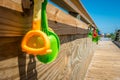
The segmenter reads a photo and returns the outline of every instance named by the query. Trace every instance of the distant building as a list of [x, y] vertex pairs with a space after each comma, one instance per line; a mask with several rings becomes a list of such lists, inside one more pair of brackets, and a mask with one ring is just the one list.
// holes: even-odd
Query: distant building
[[120, 42], [120, 29], [116, 31], [116, 35], [115, 40], [116, 41]]

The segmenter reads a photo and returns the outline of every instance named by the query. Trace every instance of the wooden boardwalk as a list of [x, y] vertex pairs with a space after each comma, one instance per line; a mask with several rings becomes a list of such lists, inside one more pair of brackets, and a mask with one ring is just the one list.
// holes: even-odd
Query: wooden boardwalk
[[101, 41], [98, 46], [97, 49], [98, 50], [96, 50], [91, 63], [89, 67], [88, 71], [84, 80], [120, 80], [120, 48], [118, 48], [115, 44], [110, 41]]

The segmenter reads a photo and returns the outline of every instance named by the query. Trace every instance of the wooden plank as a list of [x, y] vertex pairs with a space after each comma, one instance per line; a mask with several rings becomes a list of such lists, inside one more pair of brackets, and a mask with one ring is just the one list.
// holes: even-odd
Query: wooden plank
[[77, 27], [84, 26], [82, 27], [81, 28], [85, 27], [84, 28], [84, 29], [88, 28], [87, 24], [86, 24], [83, 22], [75, 18], [70, 15], [65, 13], [57, 8], [53, 7], [53, 5], [49, 4], [47, 8], [47, 12], [48, 14], [47, 13], [49, 20], [57, 21], [56, 22], [65, 24]]
[[[1, 13], [0, 18], [0, 36], [22, 36], [31, 29], [32, 23], [32, 10], [31, 7], [29, 13], [26, 14], [24, 11], [23, 13], [13, 10], [3, 7], [0, 7], [0, 15]], [[49, 4], [48, 4], [47, 8], [47, 12], [48, 18], [50, 22], [49, 23], [50, 27], [53, 28], [58, 35], [62, 35], [75, 34], [86, 34], [84, 33], [88, 34], [85, 32], [83, 32], [87, 30], [87, 24], [83, 23], [85, 22], [80, 21], [77, 19], [69, 15], [54, 7], [53, 5]]]
[[1, 6], [14, 10], [22, 12], [22, 8], [21, 3], [23, 1], [19, 0], [0, 0], [0, 6]]
[[[57, 4], [61, 7], [68, 11], [69, 12], [73, 12], [81, 14], [79, 15], [85, 18], [86, 21], [87, 19], [81, 12], [82, 11], [78, 11], [80, 10], [69, 0], [63, 0], [59, 1], [55, 0], [50, 0]], [[87, 21], [87, 22], [88, 22], [89, 21]]]
[[120, 48], [119, 48], [111, 41], [100, 41], [98, 45], [96, 50], [92, 59], [92, 61], [89, 68], [87, 73], [86, 76], [85, 80], [115, 80], [113, 79], [119, 80], [120, 78], [120, 62], [119, 64], [120, 60]]
[[74, 12], [80, 14], [81, 17], [85, 19], [83, 20], [87, 23], [90, 23], [87, 19], [81, 12], [82, 11], [78, 11], [80, 10], [69, 0], [63, 0], [59, 1], [55, 0], [50, 0], [57, 4], [61, 7], [65, 9], [69, 12]]
[[20, 36], [24, 34], [30, 29], [30, 25], [31, 25], [29, 21], [31, 20], [29, 20], [30, 18], [29, 19], [24, 16], [21, 12], [16, 12], [18, 11], [7, 9], [9, 8], [0, 7], [0, 36], [13, 36], [11, 35], [16, 36]]
[[89, 15], [85, 8], [83, 6], [81, 2], [79, 1], [81, 0], [70, 0], [71, 2], [75, 4], [75, 5], [79, 10], [79, 12], [80, 10], [83, 15], [84, 13], [84, 15], [90, 22], [94, 27], [97, 27], [92, 19]]
[[[59, 2], [55, 0], [55, 1], [53, 0], [55, 2], [56, 1], [57, 4], [62, 5], [62, 7], [64, 7], [66, 9], [73, 12], [76, 12], [80, 13], [81, 16], [86, 19], [84, 19], [88, 21], [87, 19], [88, 18], [90, 21], [92, 21], [92, 23], [94, 23], [88, 14], [86, 13], [85, 9], [83, 7], [81, 7], [81, 5], [79, 5], [78, 3], [76, 4], [77, 1], [73, 1], [73, 3], [70, 2], [69, 0], [63, 0], [62, 2], [60, 1]], [[10, 9], [13, 9], [13, 10], [20, 11], [20, 12], [23, 12], [23, 10], [22, 10], [22, 3], [24, 8], [30, 8], [30, 4], [32, 3], [29, 0], [0, 0], [0, 6], [3, 6], [3, 7], [10, 8]], [[76, 8], [76, 6], [75, 5], [77, 5], [77, 7], [79, 7], [79, 8]], [[83, 10], [79, 10], [79, 8]], [[63, 5], [66, 4], [67, 6]], [[85, 14], [85, 16], [83, 14]], [[85, 16], [87, 16], [87, 18]], [[88, 22], [91, 23], [91, 22]], [[75, 3], [73, 4], [73, 3]], [[81, 11], [83, 11], [81, 12]], [[72, 0], [71, 0], [72, 1]], [[75, 5], [74, 5], [75, 4]], [[85, 21], [86, 22], [86, 21]]]
[[69, 35], [59, 36], [60, 38], [61, 44], [61, 48], [58, 56], [56, 60], [50, 64], [43, 64], [37, 60], [35, 56], [29, 55], [22, 52], [20, 46], [22, 37], [1, 37], [0, 40], [1, 44], [0, 42], [0, 77], [1, 75], [0, 80], [37, 80], [37, 79], [40, 80], [83, 80], [84, 77], [93, 54], [94, 46], [92, 43], [91, 39], [87, 38], [82, 38], [85, 36], [76, 34], [74, 35]]
[[51, 20], [61, 23], [73, 26], [77, 27], [76, 26], [75, 18], [67, 14], [66, 14], [62, 11], [57, 8], [53, 8], [53, 7], [50, 3], [49, 6], [47, 8], [48, 18]]
[[50, 21], [50, 25], [49, 23], [50, 27], [52, 27], [55, 31], [55, 32], [61, 35], [66, 34], [87, 34], [88, 33], [87, 28], [88, 30], [88, 25], [85, 23], [73, 17], [72, 16], [67, 14], [63, 12], [57, 8], [56, 9], [53, 5], [49, 4], [47, 7], [47, 13], [49, 20], [54, 21], [52, 24]]
[[54, 0], [50, 0], [57, 4], [61, 7], [65, 9], [69, 12], [72, 12], [79, 13], [83, 21], [84, 21], [88, 24], [92, 24], [91, 25], [96, 27], [95, 23], [93, 21], [85, 9], [82, 5], [78, 0], [59, 0], [61, 1]]
[[80, 28], [83, 26], [78, 27], [74, 27], [74, 26], [67, 25], [60, 23], [56, 23], [52, 21], [49, 21], [49, 26], [59, 35], [68, 35], [81, 34], [88, 34], [88, 29], [86, 29]]
[[[69, 1], [71, 0], [68, 0], [69, 4], [68, 4], [66, 0], [59, 0], [61, 1], [55, 0], [50, 0], [52, 1], [61, 7], [68, 11], [76, 12], [76, 10], [79, 10]], [[72, 6], [72, 7], [71, 8], [71, 6]]]

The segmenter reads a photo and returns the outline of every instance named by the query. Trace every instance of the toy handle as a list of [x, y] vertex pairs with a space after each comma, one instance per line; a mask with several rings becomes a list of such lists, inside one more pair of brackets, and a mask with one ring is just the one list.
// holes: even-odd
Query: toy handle
[[48, 0], [44, 0], [44, 2], [42, 4], [42, 12], [41, 10], [42, 23], [43, 24], [42, 29], [47, 35], [49, 35], [48, 28], [48, 23], [46, 11], [46, 7], [48, 2]]
[[32, 29], [35, 30], [41, 30], [41, 12], [42, 4], [43, 0], [34, 0], [34, 7], [33, 20]]
[[[22, 43], [21, 42], [22, 51], [26, 52], [30, 54], [37, 55], [43, 55], [47, 53], [50, 53], [51, 51], [50, 46], [50, 42], [47, 36], [44, 32], [40, 31], [41, 29], [41, 14], [40, 16], [41, 12], [41, 5], [43, 0], [34, 0], [34, 6], [33, 21], [33, 25], [32, 26], [33, 30], [29, 31], [24, 37]], [[45, 44], [41, 47], [43, 48], [39, 47], [41, 48], [33, 48], [27, 45], [27, 42], [31, 39], [29, 38], [34, 38], [36, 36], [41, 37], [44, 43]]]

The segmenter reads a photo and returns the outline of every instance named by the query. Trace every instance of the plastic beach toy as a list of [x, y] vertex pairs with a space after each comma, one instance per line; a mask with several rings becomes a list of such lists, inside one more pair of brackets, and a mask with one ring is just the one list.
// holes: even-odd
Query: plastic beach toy
[[96, 30], [95, 28], [93, 31], [93, 38], [95, 38], [99, 35], [98, 34]]
[[98, 40], [98, 33], [96, 29], [93, 30], [93, 34], [92, 41], [94, 42], [98, 42], [99, 38]]
[[96, 29], [96, 30], [98, 34], [98, 40], [100, 40], [101, 31], [100, 33], [99, 29]]
[[48, 2], [49, 1], [45, 0], [44, 1], [42, 4], [42, 12], [41, 10], [42, 14], [41, 13], [42, 17], [42, 31], [43, 31], [49, 36], [50, 44], [50, 49], [53, 51], [51, 53], [43, 55], [37, 55], [37, 59], [42, 62], [45, 63], [49, 63], [56, 59], [57, 56], [59, 51], [60, 46], [60, 42], [58, 36], [52, 31], [48, 29], [48, 24], [46, 12], [46, 6]]
[[101, 33], [97, 28], [98, 35], [101, 35]]
[[31, 31], [27, 32], [27, 33], [24, 37], [21, 44], [22, 50], [23, 51], [29, 53], [27, 54], [39, 55], [37, 54], [42, 55], [47, 54], [51, 52], [50, 45], [50, 41], [47, 35], [42, 31], [40, 31], [41, 29], [40, 30], [41, 26], [41, 14], [40, 16], [41, 12], [41, 6], [43, 1], [41, 0], [34, 0], [34, 8], [33, 19], [33, 23], [32, 27], [33, 29]]
[[93, 30], [92, 32], [92, 27], [89, 27], [88, 37], [92, 38]]

